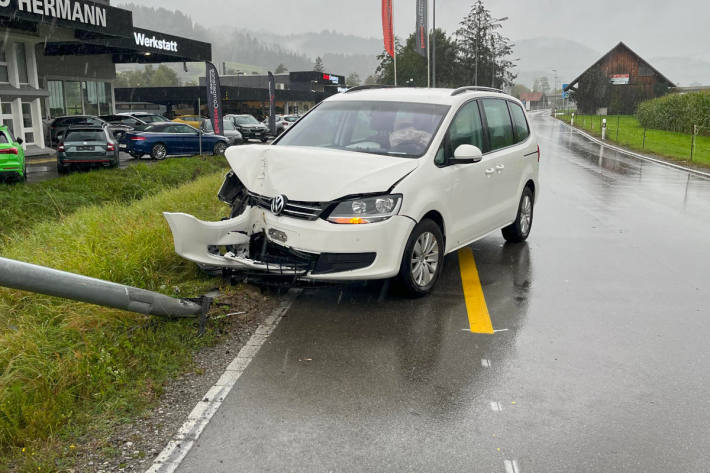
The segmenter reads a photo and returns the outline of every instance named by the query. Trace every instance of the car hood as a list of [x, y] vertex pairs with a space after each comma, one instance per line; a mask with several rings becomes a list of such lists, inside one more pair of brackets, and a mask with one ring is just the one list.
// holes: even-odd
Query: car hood
[[304, 147], [252, 145], [228, 148], [226, 155], [227, 160], [236, 174], [249, 191], [269, 197], [284, 193], [290, 200], [309, 202], [326, 202], [350, 195], [386, 192], [396, 183], [417, 168], [419, 160], [320, 148]]

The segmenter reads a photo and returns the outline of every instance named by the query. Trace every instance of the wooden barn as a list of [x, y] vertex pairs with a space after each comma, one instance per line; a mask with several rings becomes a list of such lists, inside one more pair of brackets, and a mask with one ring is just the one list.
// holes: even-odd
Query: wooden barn
[[674, 83], [647, 62], [625, 44], [621, 42], [601, 58], [566, 87], [564, 91], [569, 91], [572, 99], [576, 102], [579, 109], [584, 113], [617, 114], [634, 114], [640, 102], [666, 94], [671, 87], [675, 87]]

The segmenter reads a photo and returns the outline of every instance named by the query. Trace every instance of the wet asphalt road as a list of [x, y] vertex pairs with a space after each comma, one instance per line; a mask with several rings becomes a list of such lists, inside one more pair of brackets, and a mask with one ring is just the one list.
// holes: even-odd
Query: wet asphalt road
[[434, 295], [420, 300], [405, 300], [392, 293], [380, 299], [381, 283], [345, 288], [309, 290], [303, 293], [249, 366], [181, 466], [179, 472], [287, 471], [292, 472], [362, 471], [531, 472], [706, 472], [710, 441], [710, 290], [707, 282], [710, 269], [710, 181], [601, 149], [549, 118], [538, 114], [533, 120], [543, 151], [541, 177], [543, 189], [537, 205], [533, 232], [527, 244], [510, 246], [496, 233], [472, 245], [495, 335], [471, 334], [456, 254], [448, 258], [446, 270]]

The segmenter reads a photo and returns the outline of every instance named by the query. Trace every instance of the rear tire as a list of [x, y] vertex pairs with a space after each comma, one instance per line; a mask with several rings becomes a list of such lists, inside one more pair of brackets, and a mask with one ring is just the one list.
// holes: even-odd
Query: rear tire
[[433, 221], [429, 219], [423, 219], [414, 228], [407, 242], [400, 268], [398, 279], [406, 294], [411, 297], [420, 297], [429, 294], [436, 284], [441, 274], [444, 263], [444, 238], [440, 227]]
[[530, 187], [526, 187], [523, 192], [519, 205], [515, 221], [510, 225], [502, 229], [502, 233], [505, 240], [511, 243], [520, 243], [524, 241], [528, 238], [532, 227], [534, 211], [534, 195]]
[[224, 155], [227, 148], [227, 145], [223, 142], [219, 142], [215, 144], [214, 149], [214, 155], [219, 156]]
[[157, 143], [159, 144], [154, 145], [151, 151], [151, 157], [156, 160], [162, 160], [166, 159], [167, 155], [167, 150], [166, 146], [161, 143]]
[[62, 175], [68, 173], [68, 167], [63, 165], [62, 164], [59, 160], [57, 163], [57, 168], [58, 174]]

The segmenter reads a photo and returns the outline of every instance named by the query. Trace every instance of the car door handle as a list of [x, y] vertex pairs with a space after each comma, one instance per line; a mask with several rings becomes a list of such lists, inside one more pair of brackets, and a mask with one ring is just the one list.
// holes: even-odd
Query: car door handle
[[501, 164], [500, 164], [496, 166], [496, 169], [499, 173], [505, 169], [505, 166]]
[[490, 168], [485, 170], [485, 174], [489, 176], [495, 173], [497, 171], [493, 168]]

